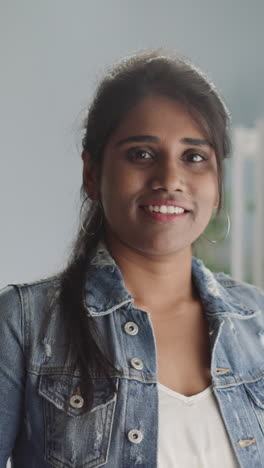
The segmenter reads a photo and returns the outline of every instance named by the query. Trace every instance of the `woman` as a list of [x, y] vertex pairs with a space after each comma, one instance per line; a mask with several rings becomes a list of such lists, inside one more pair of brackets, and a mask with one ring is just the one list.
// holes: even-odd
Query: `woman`
[[215, 88], [201, 72], [188, 63], [168, 54], [162, 55], [154, 49], [124, 59], [112, 68], [99, 86], [87, 117], [83, 142], [83, 180], [80, 230], [67, 268], [57, 276], [32, 283], [8, 286], [0, 292], [0, 366], [1, 387], [0, 402], [0, 455], [1, 467], [11, 455], [14, 468], [117, 467], [169, 468], [174, 467], [264, 467], [264, 400], [263, 359], [264, 293], [250, 285], [238, 283], [223, 273], [214, 274], [192, 255], [192, 246], [205, 229], [215, 209], [219, 212], [222, 208], [223, 162], [230, 152], [229, 115]]

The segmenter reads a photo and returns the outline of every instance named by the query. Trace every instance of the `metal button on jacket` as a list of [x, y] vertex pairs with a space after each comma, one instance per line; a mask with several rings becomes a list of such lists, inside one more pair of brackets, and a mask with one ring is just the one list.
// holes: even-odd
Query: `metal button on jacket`
[[82, 408], [84, 404], [84, 400], [81, 395], [75, 394], [77, 395], [73, 395], [70, 399], [70, 405], [74, 408]]
[[130, 442], [135, 443], [137, 444], [141, 442], [143, 438], [143, 434], [140, 430], [134, 429], [133, 429], [128, 432], [128, 438]]
[[131, 360], [131, 364], [134, 368], [138, 370], [142, 370], [144, 366], [142, 361], [140, 359], [136, 358], [132, 358]]
[[125, 332], [130, 335], [135, 335], [137, 334], [139, 329], [137, 324], [133, 322], [129, 321], [131, 322], [127, 322], [124, 327]]

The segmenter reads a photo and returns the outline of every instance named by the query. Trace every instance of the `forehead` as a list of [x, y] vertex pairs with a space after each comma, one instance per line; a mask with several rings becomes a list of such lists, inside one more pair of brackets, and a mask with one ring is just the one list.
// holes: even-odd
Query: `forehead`
[[191, 137], [195, 138], [206, 138], [207, 136], [202, 126], [190, 113], [186, 106], [181, 102], [162, 96], [148, 96], [140, 101], [127, 113], [111, 136], [110, 141], [133, 134], [137, 134], [144, 133], [152, 135], [159, 135], [160, 137], [170, 135]]

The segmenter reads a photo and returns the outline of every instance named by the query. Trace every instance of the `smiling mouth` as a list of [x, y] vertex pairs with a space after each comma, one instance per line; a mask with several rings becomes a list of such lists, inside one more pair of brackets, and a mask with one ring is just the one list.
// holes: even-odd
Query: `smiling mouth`
[[138, 206], [145, 211], [152, 213], [157, 213], [165, 215], [170, 215], [172, 216], [184, 214], [189, 212], [189, 210], [184, 209], [184, 208], [172, 205], [140, 205], [142, 206]]
[[151, 210], [148, 206], [140, 206], [141, 209], [145, 215], [149, 218], [151, 218], [157, 221], [164, 222], [179, 221], [185, 219], [189, 212], [188, 210], [182, 209], [177, 210], [177, 212], [169, 213], [164, 213], [160, 211]]

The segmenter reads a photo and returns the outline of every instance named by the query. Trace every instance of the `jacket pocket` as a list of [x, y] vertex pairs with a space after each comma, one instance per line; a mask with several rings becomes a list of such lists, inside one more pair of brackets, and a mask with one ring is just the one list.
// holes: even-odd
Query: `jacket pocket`
[[255, 382], [245, 383], [244, 384], [244, 385], [249, 396], [249, 399], [254, 412], [256, 415], [258, 421], [264, 435], [264, 379], [261, 379]]
[[[88, 413], [85, 409], [85, 405], [80, 392], [80, 378], [66, 375], [40, 375], [38, 391], [43, 398], [45, 431], [45, 458], [55, 468], [98, 468], [107, 462], [113, 422], [117, 395], [110, 387], [108, 380], [101, 378], [94, 379], [94, 399], [93, 406]], [[113, 379], [117, 389], [118, 380]]]

